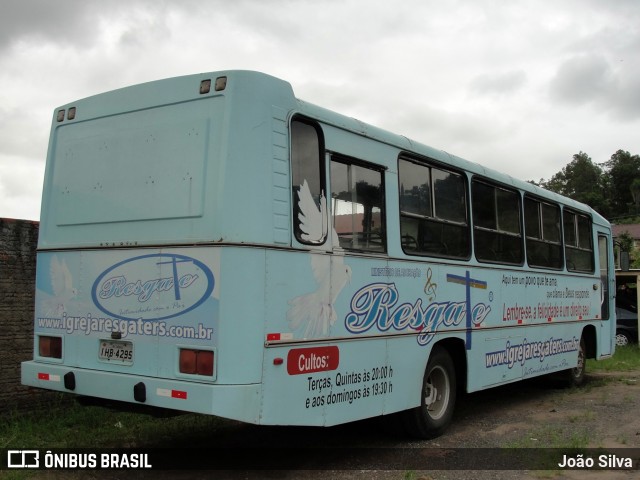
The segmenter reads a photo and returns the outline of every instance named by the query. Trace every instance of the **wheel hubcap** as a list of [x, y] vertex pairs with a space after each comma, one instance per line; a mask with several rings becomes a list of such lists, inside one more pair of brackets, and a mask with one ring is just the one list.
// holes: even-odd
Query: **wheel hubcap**
[[445, 413], [449, 400], [449, 379], [447, 373], [440, 367], [435, 367], [430, 373], [425, 384], [424, 401], [427, 413], [432, 419], [439, 419]]

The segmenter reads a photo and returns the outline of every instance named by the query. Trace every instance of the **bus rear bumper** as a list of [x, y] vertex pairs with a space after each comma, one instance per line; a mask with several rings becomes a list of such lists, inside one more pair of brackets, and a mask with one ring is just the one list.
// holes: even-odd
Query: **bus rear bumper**
[[96, 397], [140, 405], [213, 415], [250, 423], [259, 423], [261, 384], [219, 385], [192, 382], [86, 369], [31, 361], [22, 362], [21, 383], [28, 386], [92, 397]]

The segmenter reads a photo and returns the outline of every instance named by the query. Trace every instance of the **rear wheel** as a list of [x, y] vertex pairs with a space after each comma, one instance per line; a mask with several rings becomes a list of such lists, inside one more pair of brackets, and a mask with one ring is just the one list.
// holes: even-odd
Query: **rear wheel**
[[584, 383], [586, 372], [586, 349], [584, 337], [582, 337], [579, 344], [577, 366], [564, 372], [565, 376], [565, 382], [570, 386], [580, 386]]
[[421, 393], [420, 406], [404, 412], [404, 421], [407, 431], [413, 436], [426, 439], [440, 436], [450, 424], [454, 409], [456, 397], [456, 383], [455, 370], [452, 359], [446, 350], [437, 346], [432, 351], [425, 371]]

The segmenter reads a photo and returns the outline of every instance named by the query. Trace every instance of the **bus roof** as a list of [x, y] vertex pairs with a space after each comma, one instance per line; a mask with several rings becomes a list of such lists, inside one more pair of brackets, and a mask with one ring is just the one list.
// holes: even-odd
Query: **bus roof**
[[[54, 112], [43, 196], [40, 248], [52, 248], [85, 245], [100, 246], [104, 236], [107, 245], [138, 237], [143, 244], [173, 239], [165, 220], [188, 234], [184, 241], [200, 242], [226, 238], [227, 229], [215, 215], [217, 207], [230, 199], [237, 200], [233, 189], [220, 187], [218, 192], [208, 195], [205, 208], [205, 188], [207, 182], [216, 182], [225, 170], [243, 172], [242, 158], [261, 158], [266, 151], [264, 142], [244, 142], [242, 152], [224, 150], [226, 155], [235, 154], [235, 160], [225, 167], [217, 164], [204, 165], [214, 146], [208, 140], [210, 122], [214, 121], [238, 142], [250, 127], [239, 124], [241, 116], [231, 114], [231, 104], [249, 112], [253, 119], [263, 119], [277, 109], [282, 115], [282, 129], [287, 118], [299, 113], [334, 127], [416, 155], [423, 156], [468, 172], [590, 214], [596, 224], [608, 226], [608, 222], [590, 207], [518, 179], [355, 119], [298, 99], [289, 82], [256, 71], [230, 70], [175, 77], [126, 87], [86, 98], [61, 106]], [[114, 142], [125, 142], [133, 156], [137, 152], [153, 153], [153, 173], [148, 173], [143, 162], [130, 162], [126, 155], [120, 155], [119, 164], [107, 162], [111, 137]], [[171, 186], [172, 192], [186, 200], [180, 204], [167, 195], [159, 195], [159, 184]], [[161, 220], [146, 223], [140, 232], [131, 233], [129, 222], [136, 220]], [[272, 141], [271, 127], [261, 122], [263, 140]], [[203, 95], [197, 88], [207, 81], [212, 82], [210, 95]], [[64, 121], [64, 112], [76, 111], [80, 112], [74, 120]], [[214, 80], [225, 79], [225, 85], [218, 93]], [[120, 188], [123, 183], [125, 192], [116, 196], [108, 190]], [[386, 166], [394, 171], [398, 166], [391, 157]], [[144, 133], [155, 141], [147, 145], [140, 136]], [[196, 184], [189, 183], [182, 177], [197, 178]], [[253, 237], [257, 238], [260, 224], [256, 222]], [[57, 156], [72, 158], [62, 162], [57, 161]], [[110, 171], [124, 171], [119, 175], [109, 175]], [[141, 185], [142, 180], [151, 180], [151, 185]], [[183, 158], [179, 167], [174, 158]], [[90, 183], [83, 173], [94, 179]], [[84, 155], [90, 162], [80, 161]], [[222, 100], [227, 97], [229, 108]], [[262, 177], [252, 180], [260, 183]]]
[[[572, 208], [590, 212], [595, 222], [602, 225], [609, 225], [608, 221], [597, 212], [587, 205], [482, 165], [414, 140], [402, 135], [397, 134], [305, 101], [295, 97], [300, 113], [307, 115], [325, 123], [380, 142], [448, 164], [476, 175], [482, 176]], [[165, 103], [177, 102], [183, 100], [180, 87], [186, 79], [196, 77], [214, 77], [227, 76], [249, 82], [258, 82], [271, 85], [271, 93], [278, 90], [282, 98], [296, 93], [290, 82], [261, 72], [249, 70], [227, 70], [168, 78], [124, 87], [83, 99], [88, 100], [101, 96], [117, 93], [113, 98], [120, 101], [107, 103], [114, 114], [124, 110], [133, 110], [146, 107], [149, 98], [156, 96], [160, 91], [164, 96], [173, 91], [176, 98], [165, 98]], [[105, 115], [105, 103], [101, 103], [102, 115]], [[78, 103], [77, 101], [59, 108], [66, 108]]]
[[496, 181], [550, 201], [556, 202], [565, 206], [590, 213], [595, 223], [605, 226], [610, 226], [609, 222], [597, 212], [587, 205], [530, 183], [492, 169], [449, 153], [429, 146], [402, 135], [395, 134], [356, 119], [298, 99], [300, 112], [332, 126], [405, 150], [409, 153], [421, 155], [482, 177]]

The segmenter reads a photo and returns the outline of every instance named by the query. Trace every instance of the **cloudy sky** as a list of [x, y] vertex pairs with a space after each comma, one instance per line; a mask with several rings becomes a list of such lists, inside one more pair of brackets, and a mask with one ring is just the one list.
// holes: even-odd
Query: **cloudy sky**
[[233, 68], [259, 70], [290, 81], [298, 97], [524, 179], [550, 178], [583, 150], [597, 163], [606, 161], [618, 148], [640, 155], [640, 1], [634, 0], [261, 0], [0, 0], [0, 217], [39, 219], [40, 197], [51, 118], [55, 107], [87, 96], [135, 83], [187, 74]]

